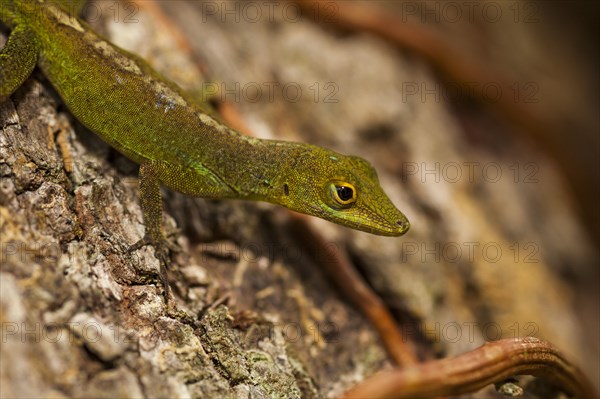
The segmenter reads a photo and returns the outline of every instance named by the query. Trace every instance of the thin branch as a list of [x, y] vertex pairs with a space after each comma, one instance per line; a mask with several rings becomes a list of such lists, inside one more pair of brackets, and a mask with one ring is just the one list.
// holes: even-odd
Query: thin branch
[[544, 378], [567, 393], [581, 399], [593, 399], [597, 397], [591, 384], [579, 369], [569, 361], [550, 343], [536, 338], [525, 338], [505, 339], [488, 343], [474, 350], [457, 357], [431, 361], [399, 370], [385, 371], [377, 374], [354, 387], [343, 395], [341, 399], [362, 398], [368, 397], [374, 399], [394, 398], [399, 399], [407, 398], [414, 399], [463, 394], [473, 392], [493, 383], [503, 381], [515, 375], [532, 375]]

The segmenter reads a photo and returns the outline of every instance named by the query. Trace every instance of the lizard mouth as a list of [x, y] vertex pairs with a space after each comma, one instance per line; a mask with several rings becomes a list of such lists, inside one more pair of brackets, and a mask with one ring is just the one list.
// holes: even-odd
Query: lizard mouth
[[368, 229], [363, 230], [373, 234], [385, 236], [400, 236], [405, 234], [410, 228], [410, 223], [406, 218], [397, 220], [394, 224], [384, 226], [372, 227]]
[[321, 218], [340, 225], [361, 231], [376, 235], [385, 236], [400, 236], [406, 233], [410, 227], [410, 223], [406, 217], [398, 211], [396, 211], [395, 219], [390, 220], [375, 212], [370, 212], [370, 217], [366, 219], [349, 216], [345, 216], [342, 212], [334, 213], [329, 212], [332, 208], [323, 203], [321, 207], [305, 204], [306, 209], [301, 210], [300, 212]]
[[365, 225], [366, 229], [358, 228], [360, 229], [374, 234], [386, 236], [400, 236], [406, 233], [410, 228], [410, 223], [404, 215], [400, 213], [396, 215], [396, 219], [395, 221], [387, 219], [380, 219], [380, 223], [377, 223], [373, 225]]
[[340, 224], [368, 233], [383, 236], [400, 236], [406, 233], [410, 228], [410, 222], [402, 214], [394, 223], [386, 220], [381, 220], [377, 223], [372, 224], [362, 223], [355, 220], [343, 219], [337, 222]]

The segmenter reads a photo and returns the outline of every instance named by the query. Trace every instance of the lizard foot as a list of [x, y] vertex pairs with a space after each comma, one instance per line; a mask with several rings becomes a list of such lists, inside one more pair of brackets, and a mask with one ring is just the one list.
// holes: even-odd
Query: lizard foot
[[159, 277], [163, 286], [163, 291], [166, 304], [168, 305], [170, 291], [167, 272], [171, 262], [169, 252], [181, 252], [181, 248], [178, 244], [163, 237], [158, 241], [152, 238], [150, 235], [146, 234], [143, 238], [128, 248], [128, 252], [131, 253], [147, 245], [151, 245], [155, 251], [155, 256], [158, 258], [160, 266], [159, 271]]

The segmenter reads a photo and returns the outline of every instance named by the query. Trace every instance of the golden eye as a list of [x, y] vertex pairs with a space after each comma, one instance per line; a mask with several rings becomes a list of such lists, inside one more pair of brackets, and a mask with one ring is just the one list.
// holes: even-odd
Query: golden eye
[[330, 185], [330, 189], [331, 195], [337, 204], [345, 206], [352, 204], [356, 201], [356, 190], [351, 184], [347, 183], [336, 182]]

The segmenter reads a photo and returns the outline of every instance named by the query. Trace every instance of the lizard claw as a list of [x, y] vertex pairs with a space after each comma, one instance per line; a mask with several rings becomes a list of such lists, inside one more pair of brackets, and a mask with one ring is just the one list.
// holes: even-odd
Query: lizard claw
[[181, 252], [181, 247], [177, 244], [163, 237], [159, 240], [155, 240], [147, 233], [144, 237], [129, 247], [128, 252], [131, 253], [147, 245], [152, 245], [155, 251], [155, 255], [158, 259], [160, 264], [159, 277], [163, 286], [165, 301], [168, 306], [169, 290], [170, 292], [168, 280], [167, 270], [171, 262], [169, 254], [170, 251], [175, 252]]
[[127, 251], [130, 254], [138, 250], [147, 245], [152, 245], [153, 243], [149, 236], [150, 235], [145, 235], [145, 236], [129, 247]]
[[[182, 247], [174, 240], [172, 240], [168, 238], [163, 238], [163, 245], [167, 247], [171, 252], [178, 253], [182, 252]], [[179, 230], [178, 230], [169, 235], [173, 236], [177, 236], [179, 234]]]
[[156, 251], [158, 257], [165, 255], [168, 255], [169, 251], [177, 253], [181, 252], [182, 250], [181, 246], [174, 241], [172, 241], [164, 237], [156, 241], [150, 234], [145, 234], [144, 237], [139, 240], [128, 248], [128, 252], [131, 253], [140, 249], [145, 246], [150, 245], [154, 247]]

